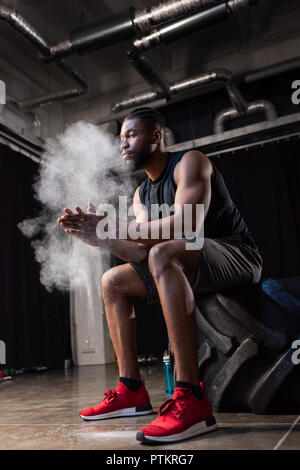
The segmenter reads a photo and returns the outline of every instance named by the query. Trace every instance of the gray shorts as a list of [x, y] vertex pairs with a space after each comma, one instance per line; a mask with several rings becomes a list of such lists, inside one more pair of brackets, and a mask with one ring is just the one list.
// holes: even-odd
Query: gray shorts
[[[193, 286], [193, 291], [195, 295], [211, 292], [217, 292], [246, 283], [256, 283], [260, 280], [262, 269], [262, 259], [259, 252], [243, 241], [243, 238], [239, 235], [230, 236], [230, 237], [214, 239], [205, 238], [203, 246], [198, 252], [199, 260], [199, 266], [195, 282]], [[147, 292], [147, 305], [160, 303], [158, 292], [153, 278], [148, 266], [148, 259], [138, 263], [130, 263], [136, 271], [143, 282]]]

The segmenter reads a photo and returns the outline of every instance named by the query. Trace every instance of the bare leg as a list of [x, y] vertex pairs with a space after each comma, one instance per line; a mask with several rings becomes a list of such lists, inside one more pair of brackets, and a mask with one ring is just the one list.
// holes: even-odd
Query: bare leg
[[136, 342], [136, 323], [133, 305], [130, 298], [136, 296], [146, 297], [146, 291], [144, 285], [133, 268], [129, 264], [113, 267], [102, 276], [102, 292], [109, 331], [116, 355], [118, 363], [120, 376], [139, 380], [140, 376], [137, 357]]
[[199, 385], [199, 380], [197, 358], [197, 352], [194, 315], [194, 295], [191, 286], [195, 280], [198, 266], [198, 254], [194, 251], [185, 251], [185, 240], [174, 240], [155, 245], [150, 251], [149, 258], [149, 266], [157, 287], [169, 337], [174, 353], [176, 365], [176, 380]]

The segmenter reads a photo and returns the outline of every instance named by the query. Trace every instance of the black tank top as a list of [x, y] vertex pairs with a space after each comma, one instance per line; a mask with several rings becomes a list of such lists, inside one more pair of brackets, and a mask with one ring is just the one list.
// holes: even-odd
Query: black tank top
[[[204, 234], [205, 238], [221, 238], [236, 235], [241, 235], [243, 242], [248, 244], [253, 248], [257, 248], [244, 220], [235, 204], [231, 198], [223, 178], [221, 174], [211, 161], [214, 170], [211, 179], [211, 200], [209, 209], [204, 222]], [[171, 207], [174, 203], [177, 186], [174, 180], [174, 168], [186, 152], [182, 151], [169, 154], [167, 164], [163, 172], [154, 182], [147, 175], [141, 184], [139, 194], [141, 203], [146, 206], [148, 213], [148, 219], [154, 220], [165, 216], [163, 210], [156, 216], [151, 215], [151, 204], [157, 204], [159, 205], [166, 204]]]

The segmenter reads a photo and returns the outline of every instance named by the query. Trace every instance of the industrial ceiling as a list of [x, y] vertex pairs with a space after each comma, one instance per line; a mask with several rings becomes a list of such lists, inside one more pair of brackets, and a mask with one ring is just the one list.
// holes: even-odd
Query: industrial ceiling
[[[47, 57], [15, 24], [13, 19], [8, 20], [2, 14], [0, 24], [0, 78], [4, 77], [7, 84], [8, 101], [20, 104], [25, 103], [24, 109], [38, 113], [40, 106], [46, 106], [49, 113], [53, 104], [50, 99], [39, 102], [40, 97], [55, 96], [62, 107], [64, 124], [80, 117], [90, 118], [96, 122], [106, 117], [114, 108], [115, 104], [136, 94], [141, 94], [157, 89], [157, 83], [150, 82], [148, 68], [144, 74], [129, 60], [128, 51], [136, 39], [149, 34], [149, 29], [143, 32], [137, 28], [133, 34], [120, 40], [101, 44], [89, 49], [73, 50], [64, 57]], [[203, 9], [195, 8], [178, 18], [184, 18], [216, 6], [247, 3], [249, 8], [237, 8], [225, 17], [200, 23], [185, 34], [153, 46], [144, 51], [150, 66], [168, 84], [181, 82], [212, 70], [227, 69], [238, 82], [240, 76], [249, 77], [253, 73], [275, 65], [297, 64], [300, 41], [300, 5], [298, 0], [259, 0], [203, 0]], [[89, 25], [100, 22], [104, 25], [119, 15], [128, 15], [168, 3], [189, 3], [189, 1], [160, 2], [147, 0], [1, 0], [0, 6], [4, 11], [15, 12], [21, 22], [27, 25], [51, 47], [68, 42], [72, 31], [85, 31]], [[199, 87], [191, 93], [203, 92], [204, 88]], [[168, 24], [177, 21], [176, 17], [170, 19]], [[150, 28], [150, 33], [157, 28], [159, 24]], [[66, 72], [66, 67], [71, 67], [71, 74]], [[69, 92], [69, 96], [64, 98], [64, 92]], [[170, 99], [182, 99], [182, 95]]]

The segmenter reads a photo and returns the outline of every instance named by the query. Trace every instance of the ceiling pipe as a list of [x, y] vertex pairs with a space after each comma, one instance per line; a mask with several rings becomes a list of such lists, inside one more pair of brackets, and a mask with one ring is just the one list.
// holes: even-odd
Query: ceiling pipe
[[201, 9], [210, 7], [221, 2], [217, 0], [169, 0], [159, 4], [159, 5], [136, 11], [134, 17], [134, 22], [140, 31], [145, 31], [160, 23], [164, 23], [178, 17], [187, 15], [193, 12]]
[[75, 54], [82, 54], [90, 51], [108, 46], [133, 37], [138, 33], [146, 31], [154, 26], [208, 7], [220, 3], [220, 0], [168, 0], [156, 6], [151, 6], [145, 9], [137, 10], [133, 7], [129, 10], [114, 15], [106, 19], [71, 30], [69, 37], [52, 46], [49, 54], [42, 55], [43, 60], [51, 60]]
[[[80, 85], [81, 90], [69, 90], [55, 94], [49, 94], [19, 103], [21, 107], [27, 108], [34, 107], [83, 95], [87, 88], [87, 83], [76, 69], [61, 59], [72, 52], [83, 53], [129, 38], [138, 32], [147, 30], [154, 25], [167, 22], [174, 18], [179, 18], [197, 10], [196, 14], [166, 26], [160, 30], [155, 32], [156, 42], [158, 37], [166, 42], [171, 42], [219, 20], [226, 18], [230, 12], [243, 8], [257, 2], [257, 0], [228, 0], [217, 6], [218, 0], [170, 0], [144, 10], [136, 10], [132, 8], [128, 11], [117, 14], [108, 19], [81, 27], [71, 31], [69, 38], [51, 47], [43, 37], [25, 20], [12, 9], [0, 6], [0, 17], [12, 26], [38, 48], [43, 60], [55, 60], [56, 65]], [[145, 41], [133, 45], [130, 51], [128, 51], [129, 60], [146, 81], [157, 91], [157, 98], [165, 97], [168, 101], [171, 97], [169, 86], [163, 76], [151, 64], [146, 56], [140, 54], [141, 47], [145, 49]], [[152, 41], [148, 42], [147, 48], [154, 46]], [[204, 11], [197, 11], [212, 6], [214, 7]]]
[[166, 81], [163, 76], [151, 63], [146, 55], [142, 54], [136, 54], [138, 55], [129, 56], [129, 62], [134, 66], [137, 71], [143, 78], [147, 82], [148, 82], [153, 89], [157, 91], [157, 98], [164, 97], [168, 100], [171, 98], [170, 89], [169, 85]]
[[[245, 75], [241, 80], [246, 83], [250, 83], [272, 77], [274, 77], [279, 74], [288, 72], [300, 68], [300, 59], [296, 58], [288, 61], [281, 62], [272, 66], [267, 67]], [[128, 99], [122, 101], [122, 109], [133, 108], [148, 103], [152, 103], [157, 97], [157, 92], [149, 90], [150, 91], [129, 97]], [[199, 86], [201, 86], [202, 75], [182, 81], [176, 83], [176, 88], [180, 91], [184, 91], [190, 80], [198, 82]], [[115, 113], [118, 108], [118, 103], [114, 106], [113, 111], [116, 107]], [[120, 117], [124, 116], [125, 112], [120, 112]], [[114, 115], [110, 114], [112, 120], [114, 119]], [[195, 82], [193, 88], [197, 86]], [[165, 100], [162, 106], [166, 104]], [[173, 91], [172, 85], [171, 88]]]
[[[51, 61], [63, 57], [76, 54], [82, 54], [114, 44], [133, 37], [140, 33], [148, 31], [157, 25], [163, 24], [171, 21], [208, 8], [214, 7], [220, 3], [224, 4], [224, 0], [168, 0], [157, 5], [138, 10], [133, 7], [129, 10], [113, 15], [106, 19], [72, 29], [69, 36], [51, 47], [49, 52], [45, 54], [41, 53], [41, 59], [45, 61]], [[226, 0], [227, 8], [229, 12], [238, 13], [240, 9], [257, 4], [260, 0]]]
[[109, 18], [71, 30], [70, 34], [68, 39], [52, 47], [50, 51], [51, 59], [68, 55], [71, 53], [83, 54], [94, 50], [101, 47], [101, 48], [130, 38], [135, 35], [138, 31], [133, 22], [133, 9], [115, 15]]
[[[263, 112], [265, 113], [267, 121], [272, 121], [277, 118], [277, 114], [276, 110], [274, 106], [270, 101], [264, 100], [259, 100], [261, 101], [256, 101], [249, 103], [245, 114], [247, 116]], [[229, 120], [233, 120], [242, 116], [236, 109], [232, 108], [231, 109], [227, 109], [220, 112], [216, 117], [214, 123], [214, 133], [217, 134], [221, 133], [225, 131], [225, 123]]]
[[72, 90], [46, 94], [41, 96], [26, 100], [20, 101], [15, 101], [15, 102], [21, 110], [27, 110], [32, 109], [37, 107], [41, 107], [47, 104], [47, 105], [81, 96], [84, 93], [76, 89]]
[[26, 20], [14, 10], [3, 5], [0, 5], [0, 20], [4, 21], [9, 24], [18, 32], [22, 35], [33, 45], [38, 48], [41, 53], [47, 55], [49, 52], [49, 46], [46, 41]]
[[81, 73], [78, 69], [68, 62], [67, 62], [63, 59], [61, 59], [55, 62], [55, 63], [57, 67], [71, 78], [80, 86], [81, 90], [81, 91], [85, 92], [86, 91], [88, 87], [88, 83], [86, 79]]
[[200, 29], [222, 20], [228, 17], [227, 3], [223, 3], [222, 5], [203, 11], [168, 24], [167, 25], [153, 31], [148, 35], [142, 37], [135, 40], [127, 52], [128, 59], [130, 63], [150, 86], [160, 93], [157, 97], [164, 97], [169, 101], [171, 98], [170, 87], [160, 72], [152, 65], [147, 57], [141, 52], [155, 46], [163, 42], [168, 43], [186, 36]]
[[[158, 5], [139, 10], [132, 7], [127, 11], [122, 12], [100, 21], [75, 28], [69, 33], [69, 37], [57, 43], [44, 53], [41, 51], [41, 59], [45, 61], [51, 61], [63, 57], [76, 54], [82, 54], [114, 44], [133, 37], [150, 29], [157, 25], [167, 23], [175, 19], [181, 18], [196, 12], [201, 13], [201, 10], [208, 9], [222, 3], [222, 7], [218, 11], [226, 10], [221, 13], [224, 14], [238, 13], [238, 10], [257, 4], [260, 0], [169, 0]], [[162, 34], [176, 34], [174, 27], [169, 30], [167, 25]]]
[[[193, 89], [202, 87], [202, 86], [216, 82], [222, 83], [225, 87], [228, 93], [233, 106], [241, 114], [245, 113], [248, 107], [248, 105], [233, 80], [233, 76], [231, 72], [224, 69], [217, 69], [217, 70], [201, 74], [184, 80], [173, 82], [169, 87], [171, 97], [174, 95]], [[113, 112], [119, 112], [130, 106], [140, 106], [154, 100], [161, 98], [161, 92], [149, 90], [149, 92], [138, 94], [128, 99], [119, 102], [114, 105], [112, 109]]]
[[166, 24], [158, 28], [153, 29], [147, 34], [134, 40], [131, 48], [128, 53], [132, 55], [154, 47], [162, 43], [169, 43], [196, 32], [206, 27], [229, 18], [232, 14], [236, 14], [241, 10], [251, 7], [257, 3], [252, 0], [224, 0], [221, 4], [197, 13]]
[[194, 33], [203, 28], [210, 26], [226, 19], [230, 16], [230, 12], [225, 1], [222, 4], [181, 19], [154, 29], [149, 33], [134, 40], [132, 45], [128, 52], [128, 55], [133, 56], [141, 52], [149, 49], [163, 43], [167, 44]]
[[184, 150], [190, 150], [196, 148], [200, 148], [206, 155], [221, 154], [230, 151], [237, 150], [241, 148], [247, 147], [253, 143], [260, 145], [264, 142], [268, 142], [283, 138], [288, 138], [295, 135], [300, 136], [300, 130], [299, 125], [300, 117], [300, 113], [293, 113], [293, 114], [282, 116], [272, 121], [262, 121], [232, 130], [228, 130], [220, 134], [214, 134], [179, 143], [173, 146], [169, 149], [172, 153]]
[[[53, 60], [57, 58], [75, 54], [80, 54], [108, 46], [133, 37], [138, 33], [145, 32], [157, 25], [168, 22], [176, 18], [183, 17], [206, 8], [209, 8], [225, 1], [218, 0], [168, 0], [157, 5], [138, 10], [132, 7], [129, 11], [125, 11], [114, 15], [106, 19], [71, 30], [69, 37], [52, 46], [50, 51], [50, 55], [45, 54], [44, 60]], [[236, 14], [240, 9], [257, 4], [260, 0], [226, 0], [229, 10]]]
[[137, 107], [139, 107], [147, 103], [151, 103], [151, 106], [155, 108], [154, 103], [159, 102], [163, 102], [163, 106], [167, 105], [167, 101], [165, 98], [161, 98], [161, 94], [157, 91], [150, 90], [150, 91], [136, 95], [134, 95], [123, 101], [115, 104], [112, 109], [112, 114], [103, 118], [103, 122], [109, 122], [105, 120], [110, 116], [115, 119], [118, 119], [119, 114], [121, 117], [126, 114], [126, 112]]
[[[61, 59], [55, 62], [56, 66], [66, 74], [79, 85], [79, 89], [73, 89], [51, 94], [46, 94], [40, 97], [24, 102], [14, 102], [21, 108], [26, 106], [26, 109], [55, 101], [59, 101], [76, 97], [82, 95], [87, 90], [88, 86], [87, 82], [80, 72], [70, 64]], [[10, 25], [34, 46], [38, 49], [43, 56], [50, 54], [50, 46], [43, 36], [38, 33], [25, 19], [14, 10], [0, 4], [0, 19]]]
[[239, 114], [245, 114], [247, 110], [248, 106], [241, 93], [238, 87], [234, 82], [232, 73], [225, 69], [216, 69], [216, 70], [199, 75], [185, 80], [174, 82], [170, 87], [171, 95], [172, 95], [209, 84], [216, 82], [222, 83], [225, 87], [228, 93], [230, 99], [234, 108], [238, 111]]
[[[226, 0], [221, 4], [194, 14], [166, 24], [135, 40], [127, 52], [128, 57], [130, 62], [147, 82], [159, 93], [156, 98], [164, 97], [169, 101], [172, 94], [177, 93], [176, 85], [171, 90], [166, 81], [159, 72], [155, 70], [154, 66], [150, 64], [149, 60], [141, 53], [162, 43], [167, 44], [192, 34], [206, 27], [224, 20], [234, 13], [253, 5], [253, 0]], [[243, 99], [241, 94], [232, 79], [232, 75], [228, 76], [225, 71], [222, 76], [214, 76], [212, 80], [220, 80], [225, 82], [228, 93], [233, 105], [237, 110], [239, 114], [245, 113], [247, 109], [247, 105]], [[204, 77], [200, 77], [200, 82], [203, 78]]]

